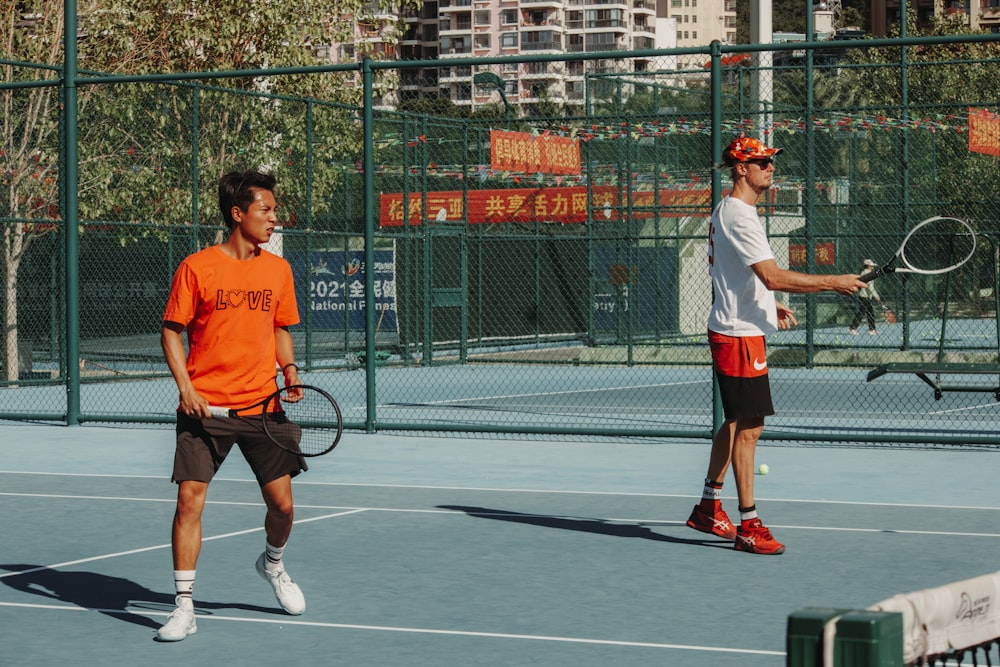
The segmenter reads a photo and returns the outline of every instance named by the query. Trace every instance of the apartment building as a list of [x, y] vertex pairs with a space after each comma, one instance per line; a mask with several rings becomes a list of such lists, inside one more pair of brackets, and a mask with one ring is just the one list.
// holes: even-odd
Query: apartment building
[[[433, 0], [406, 18], [407, 30], [399, 45], [400, 60], [456, 59], [484, 57], [640, 51], [677, 46], [705, 45], [716, 39], [731, 42], [735, 39], [735, 0]], [[512, 105], [534, 105], [545, 101], [569, 105], [583, 105], [585, 92], [585, 73], [620, 73], [623, 66], [639, 72], [662, 68], [662, 64], [640, 58], [623, 63], [610, 58], [584, 62], [555, 62], [507, 63], [486, 69], [497, 76], [486, 85], [475, 82], [474, 66], [461, 64], [404, 71], [400, 84], [400, 98], [440, 94], [452, 100], [456, 105], [474, 108], [503, 100]], [[662, 35], [663, 31], [675, 31], [671, 36]]]
[[657, 14], [664, 17], [675, 18], [677, 22], [677, 47], [703, 46], [717, 40], [724, 44], [731, 44], [736, 42], [736, 0], [657, 0]]

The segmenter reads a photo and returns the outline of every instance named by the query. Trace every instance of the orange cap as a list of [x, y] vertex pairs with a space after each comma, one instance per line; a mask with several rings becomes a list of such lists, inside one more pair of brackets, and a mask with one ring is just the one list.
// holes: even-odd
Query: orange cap
[[764, 159], [769, 158], [781, 152], [784, 149], [778, 148], [768, 148], [757, 139], [752, 137], [747, 137], [743, 133], [728, 145], [723, 153], [723, 160], [729, 165], [756, 159]]

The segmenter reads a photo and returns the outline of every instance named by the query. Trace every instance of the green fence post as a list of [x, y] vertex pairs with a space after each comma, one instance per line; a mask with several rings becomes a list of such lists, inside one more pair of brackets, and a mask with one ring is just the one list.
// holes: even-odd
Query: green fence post
[[[710, 49], [711, 122], [712, 152], [711, 185], [711, 201], [713, 208], [721, 199], [722, 186], [720, 170], [715, 167], [722, 163], [723, 138], [721, 133], [722, 123], [722, 108], [723, 98], [721, 56], [722, 56], [721, 44], [718, 40], [711, 42]], [[713, 367], [713, 392], [712, 403], [713, 421], [712, 434], [716, 433], [722, 425], [724, 418], [720, 392], [717, 376]]]
[[80, 328], [79, 228], [78, 173], [79, 158], [78, 133], [77, 60], [77, 0], [66, 0], [64, 7], [64, 70], [63, 89], [64, 101], [63, 116], [66, 135], [65, 156], [62, 180], [65, 198], [65, 208], [63, 221], [64, 239], [66, 304], [65, 308], [66, 328], [66, 425], [77, 425], [80, 420]]
[[191, 190], [191, 232], [189, 236], [189, 252], [193, 254], [199, 249], [199, 192], [199, 175], [200, 169], [199, 165], [200, 119], [200, 85], [194, 85], [191, 90], [191, 102], [192, 106], [191, 117], [191, 155], [190, 168]]
[[375, 352], [375, 302], [374, 291], [375, 241], [375, 212], [376, 202], [374, 192], [374, 149], [373, 134], [374, 124], [373, 101], [373, 70], [369, 59], [365, 58], [362, 63], [363, 93], [363, 143], [364, 189], [365, 211], [364, 215], [365, 277], [365, 351], [366, 393], [366, 432], [370, 433], [374, 432], [377, 417], [376, 413]]

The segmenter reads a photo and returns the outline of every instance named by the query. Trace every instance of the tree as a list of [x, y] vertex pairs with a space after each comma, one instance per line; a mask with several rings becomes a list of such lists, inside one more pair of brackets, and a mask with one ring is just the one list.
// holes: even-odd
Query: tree
[[[17, 276], [23, 259], [32, 240], [40, 235], [52, 233], [55, 226], [45, 223], [55, 217], [58, 201], [59, 89], [55, 86], [21, 89], [6, 88], [0, 91], [0, 221], [2, 225], [2, 253], [0, 261], [3, 289], [3, 343], [0, 347], [0, 363], [5, 381], [18, 380], [18, 355]], [[3, 84], [43, 81], [57, 82], [60, 72], [51, 68], [28, 66], [26, 62], [49, 64], [59, 61], [62, 50], [63, 21], [60, 1], [16, 2], [12, 0], [0, 0], [1, 34]]]
[[[778, 32], [805, 33], [806, 7], [819, 3], [807, 3], [802, 0], [774, 0], [772, 10], [773, 31]], [[838, 28], [858, 27], [867, 32], [870, 26], [869, 12], [865, 2], [858, 0], [852, 2], [844, 1], [842, 5]], [[738, 0], [736, 5], [737, 17], [737, 25], [736, 44], [750, 44], [750, 0]]]
[[[293, 219], [301, 219], [309, 187], [340, 182], [339, 161], [360, 152], [361, 136], [356, 110], [362, 96], [355, 72], [287, 76], [224, 78], [200, 83], [88, 85], [79, 86], [79, 197], [81, 219], [122, 222], [121, 242], [149, 231], [127, 227], [128, 222], [157, 223], [164, 228], [191, 223], [193, 210], [199, 223], [217, 224], [212, 187], [199, 187], [185, 180], [192, 168], [191, 148], [198, 131], [197, 169], [211, 183], [225, 170], [236, 168], [268, 168], [277, 174]], [[135, 0], [80, 0], [78, 12], [79, 66], [82, 73], [135, 74], [247, 70], [320, 64], [315, 47], [332, 43], [353, 44], [355, 25], [369, 20], [373, 26], [396, 4], [387, 0], [338, 0], [335, 8], [318, 0], [283, 2], [221, 0], [210, 3], [176, 0], [152, 3]], [[24, 254], [33, 240], [56, 229], [59, 215], [59, 87], [7, 88], [0, 90], [4, 118], [0, 118], [0, 221], [3, 225], [4, 342], [0, 359], [7, 381], [17, 380], [17, 277]], [[59, 81], [63, 59], [63, 3], [56, 0], [0, 0], [3, 84], [40, 80]], [[308, 148], [318, 157], [310, 174], [302, 164]], [[191, 202], [192, 191], [202, 193], [205, 201]]]
[[[901, 108], [902, 80], [898, 65], [902, 49], [870, 49], [852, 53], [852, 59], [858, 66], [844, 71], [844, 83], [859, 93], [857, 103], [872, 115], [905, 120], [919, 129], [905, 131], [909, 144], [911, 169], [915, 179], [910, 185], [923, 193], [926, 200], [935, 200], [953, 215], [985, 219], [983, 207], [992, 207], [1000, 198], [1000, 188], [994, 179], [983, 178], [983, 174], [996, 171], [996, 157], [969, 152], [964, 128], [968, 108], [984, 107], [996, 111], [996, 100], [1000, 98], [1000, 82], [995, 75], [995, 62], [1000, 50], [997, 43], [978, 43], [922, 45], [907, 48], [908, 72], [907, 84], [908, 108]], [[915, 13], [910, 13], [908, 34], [915, 36], [938, 36], [971, 34], [972, 30], [959, 19], [947, 17], [936, 19], [926, 28], [917, 28]], [[887, 160], [898, 161], [898, 156], [885, 156]]]

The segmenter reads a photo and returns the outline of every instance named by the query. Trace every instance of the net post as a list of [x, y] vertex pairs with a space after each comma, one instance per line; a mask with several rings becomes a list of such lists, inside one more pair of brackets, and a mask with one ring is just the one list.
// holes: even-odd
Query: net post
[[903, 654], [903, 620], [901, 612], [887, 612], [860, 610], [846, 613], [838, 620], [836, 637], [834, 643], [834, 667], [904, 667]]
[[808, 607], [790, 614], [787, 621], [786, 642], [786, 667], [823, 667], [824, 633], [825, 627], [830, 621], [850, 611], [849, 609], [822, 607]]

